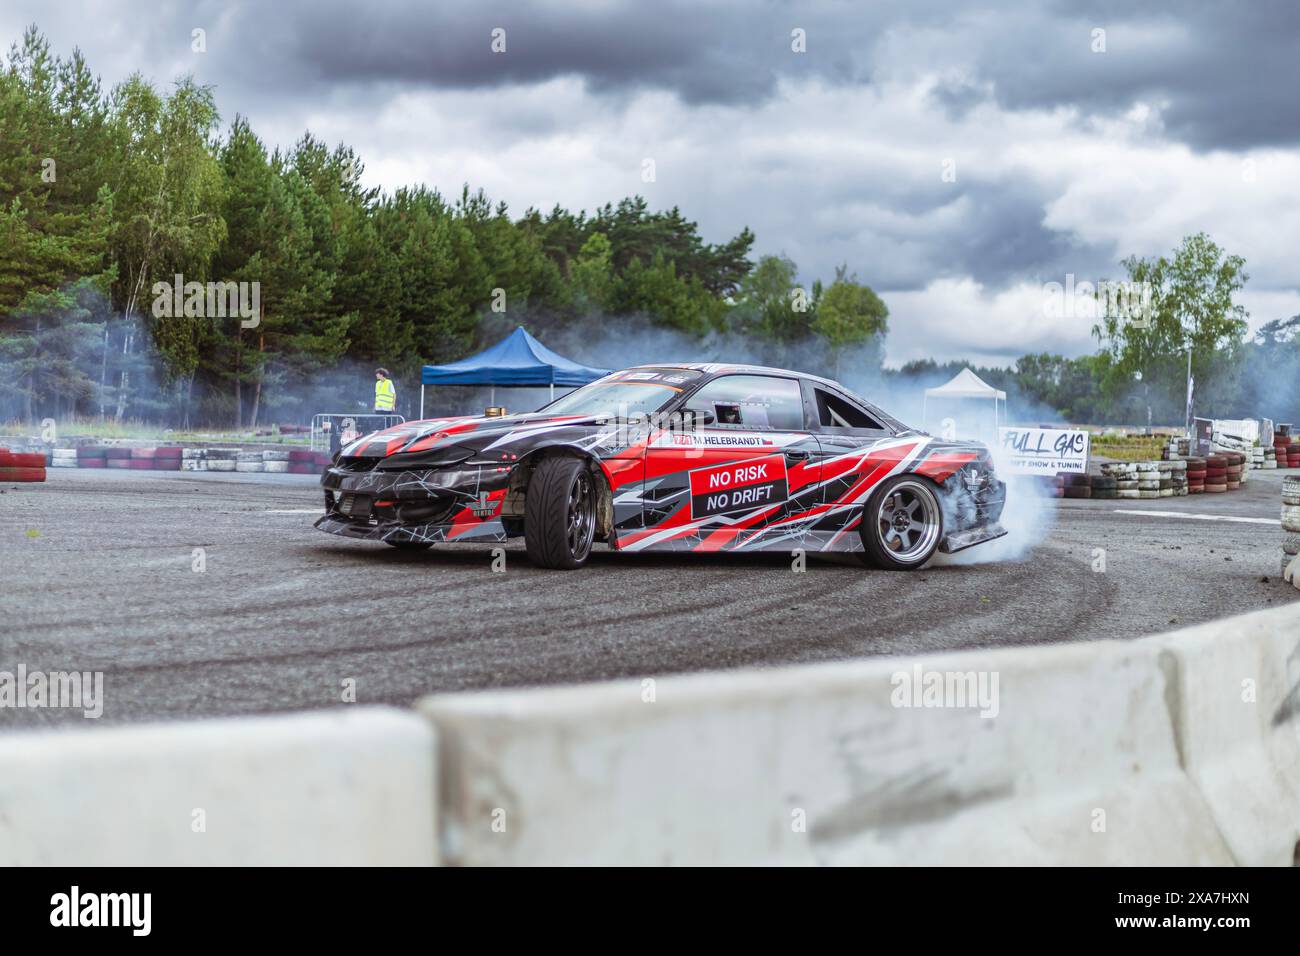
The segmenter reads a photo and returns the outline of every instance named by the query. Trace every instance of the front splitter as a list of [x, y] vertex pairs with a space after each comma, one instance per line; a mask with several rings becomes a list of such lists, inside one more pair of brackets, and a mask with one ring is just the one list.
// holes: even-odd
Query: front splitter
[[943, 553], [955, 553], [985, 542], [1005, 536], [1007, 532], [998, 521], [984, 526], [948, 535], [940, 545], [939, 551]]

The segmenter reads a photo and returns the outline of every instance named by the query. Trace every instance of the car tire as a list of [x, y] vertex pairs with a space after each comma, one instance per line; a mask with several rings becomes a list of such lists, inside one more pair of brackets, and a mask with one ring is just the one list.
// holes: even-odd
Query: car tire
[[[864, 559], [871, 566], [885, 570], [913, 570], [921, 567], [933, 556], [943, 538], [942, 508], [936, 488], [925, 479], [912, 475], [899, 475], [887, 480], [869, 498], [864, 507], [859, 533], [864, 547]], [[904, 530], [902, 515], [908, 515], [909, 527]]]
[[572, 457], [549, 457], [538, 464], [530, 478], [525, 499], [524, 535], [527, 555], [534, 565], [544, 568], [567, 570], [581, 568], [588, 560], [594, 539], [597, 492], [596, 480], [585, 461]]

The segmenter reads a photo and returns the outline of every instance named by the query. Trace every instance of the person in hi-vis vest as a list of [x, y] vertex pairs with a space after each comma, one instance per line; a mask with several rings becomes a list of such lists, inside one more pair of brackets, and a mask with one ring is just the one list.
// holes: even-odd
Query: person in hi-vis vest
[[389, 379], [387, 369], [379, 368], [375, 370], [376, 377], [375, 394], [373, 411], [377, 414], [391, 415], [395, 412], [396, 396], [395, 384]]

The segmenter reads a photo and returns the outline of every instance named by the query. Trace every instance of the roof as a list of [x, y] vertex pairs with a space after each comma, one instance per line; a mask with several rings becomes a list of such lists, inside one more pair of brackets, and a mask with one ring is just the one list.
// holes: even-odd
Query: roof
[[709, 376], [721, 374], [772, 374], [800, 378], [832, 388], [851, 398], [868, 409], [879, 418], [899, 431], [911, 428], [874, 403], [862, 397], [835, 380], [809, 373], [777, 368], [745, 364], [723, 363], [698, 363], [660, 362], [636, 366], [632, 368], [677, 368], [697, 370]]
[[519, 387], [557, 385], [568, 387], [582, 386], [608, 374], [608, 370], [592, 368], [570, 360], [547, 348], [522, 327], [518, 327], [509, 336], [477, 355], [441, 366], [423, 365], [421, 379], [423, 385], [482, 385]]
[[762, 374], [788, 376], [803, 378], [833, 386], [844, 391], [846, 387], [834, 380], [810, 373], [772, 367], [732, 363], [703, 363], [659, 362], [634, 366], [634, 368], [677, 368], [697, 370], [711, 375], [719, 373]]
[[925, 389], [925, 397], [930, 398], [951, 398], [955, 399], [968, 398], [1006, 400], [1006, 393], [987, 384], [969, 368], [965, 368], [944, 385]]

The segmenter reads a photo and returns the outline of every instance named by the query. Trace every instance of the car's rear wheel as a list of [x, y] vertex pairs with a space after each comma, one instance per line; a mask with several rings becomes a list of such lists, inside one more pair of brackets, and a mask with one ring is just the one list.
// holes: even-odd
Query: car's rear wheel
[[867, 562], [876, 567], [888, 570], [911, 570], [921, 567], [931, 558], [942, 540], [942, 510], [934, 486], [924, 479], [909, 474], [888, 479], [867, 501], [859, 528]]
[[528, 557], [536, 566], [555, 569], [574, 569], [582, 567], [588, 559], [594, 540], [597, 496], [595, 479], [585, 461], [570, 457], [551, 457], [539, 463], [530, 478], [525, 499], [524, 535]]

